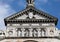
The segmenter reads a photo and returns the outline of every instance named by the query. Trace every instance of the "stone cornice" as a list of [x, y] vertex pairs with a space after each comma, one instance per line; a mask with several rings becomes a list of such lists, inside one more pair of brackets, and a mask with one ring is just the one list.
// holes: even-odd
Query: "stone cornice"
[[43, 39], [51, 38], [60, 39], [57, 37], [5, 37], [5, 39], [40, 39], [38, 38]]
[[[54, 18], [54, 20], [50, 19], [51, 20], [47, 19], [29, 19], [31, 20], [27, 19], [24, 20], [22, 19], [18, 20], [5, 20], [5, 23], [54, 23], [57, 24], [57, 22]], [[6, 25], [7, 25], [8, 24], [6, 24]]]

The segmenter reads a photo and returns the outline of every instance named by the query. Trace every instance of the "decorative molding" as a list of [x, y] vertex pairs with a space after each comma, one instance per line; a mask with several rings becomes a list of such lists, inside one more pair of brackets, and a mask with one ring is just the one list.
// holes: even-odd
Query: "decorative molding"
[[37, 39], [35, 38], [40, 39], [38, 38], [42, 39], [45, 38], [43, 39], [50, 38], [54, 38], [59, 39], [59, 37], [5, 37], [5, 39], [31, 39], [29, 38], [33, 39]]

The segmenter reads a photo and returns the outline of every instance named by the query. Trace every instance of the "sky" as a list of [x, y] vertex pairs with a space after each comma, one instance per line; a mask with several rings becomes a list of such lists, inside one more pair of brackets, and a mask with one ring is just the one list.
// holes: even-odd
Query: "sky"
[[[4, 18], [8, 17], [9, 16], [22, 10], [26, 8], [26, 0], [0, 0], [0, 29], [6, 29], [4, 22]], [[34, 4], [35, 2], [35, 5], [34, 6], [38, 9], [50, 14], [53, 16], [57, 17], [58, 19], [58, 23], [56, 27], [59, 29], [60, 29], [60, 0], [35, 0]]]

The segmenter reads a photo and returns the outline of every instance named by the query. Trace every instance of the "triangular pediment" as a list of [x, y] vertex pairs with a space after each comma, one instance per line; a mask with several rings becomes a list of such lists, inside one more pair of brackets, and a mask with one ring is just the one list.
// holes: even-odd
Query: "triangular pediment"
[[6, 18], [6, 20], [10, 20], [11, 18], [11, 20], [18, 19], [26, 19], [27, 17], [31, 19], [34, 17], [36, 19], [52, 19], [56, 18], [52, 16], [47, 14], [48, 13], [45, 13], [42, 11], [36, 9], [32, 7], [33, 8], [28, 8], [22, 11], [15, 14], [11, 16]]
[[35, 20], [44, 21], [42, 20], [46, 21], [50, 20], [49, 21], [51, 20], [52, 21], [57, 21], [57, 18], [46, 13], [40, 10], [38, 10], [34, 7], [28, 7], [22, 11], [15, 14], [4, 19], [6, 21], [18, 21], [25, 20], [23, 21], [27, 20], [30, 21], [34, 20], [35, 22]]

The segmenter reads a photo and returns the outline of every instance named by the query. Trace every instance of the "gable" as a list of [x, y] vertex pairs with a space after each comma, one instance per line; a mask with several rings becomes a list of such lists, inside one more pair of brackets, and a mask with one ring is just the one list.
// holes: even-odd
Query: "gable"
[[[46, 19], [44, 18], [53, 19], [57, 19], [57, 18], [46, 13], [42, 11], [38, 10], [37, 9], [33, 7], [28, 7], [30, 8], [27, 8], [22, 11], [12, 15], [4, 19], [8, 20], [18, 18], [19, 20], [19, 18], [23, 19], [26, 18], [29, 14], [29, 13], [33, 12], [35, 18], [38, 19]], [[35, 16], [35, 14], [36, 14], [36, 15]], [[31, 18], [31, 15], [30, 16]], [[23, 18], [23, 17], [24, 17], [25, 18]]]
[[[41, 15], [41, 13], [40, 14], [39, 13], [37, 13], [38, 11], [35, 10], [34, 8], [28, 8], [20, 12], [19, 12], [16, 14], [9, 17], [5, 18], [6, 20], [10, 20], [10, 19], [26, 19], [28, 17], [32, 19], [34, 17], [35, 19], [47, 19], [47, 17], [46, 16]], [[32, 13], [32, 14], [31, 14]], [[33, 15], [33, 16], [32, 16]], [[31, 16], [32, 16], [32, 17]]]
[[47, 22], [52, 22], [57, 23], [58, 18], [57, 20], [57, 18], [46, 13], [42, 11], [38, 10], [34, 7], [29, 7], [27, 8], [22, 11], [15, 14], [4, 19], [5, 23], [6, 22], [10, 21], [8, 22], [13, 21], [17, 21], [21, 22], [19, 21], [23, 22], [21, 21], [27, 22], [28, 21], [32, 22], [32, 20], [36, 22], [39, 21], [40, 22], [44, 22], [42, 21]]

